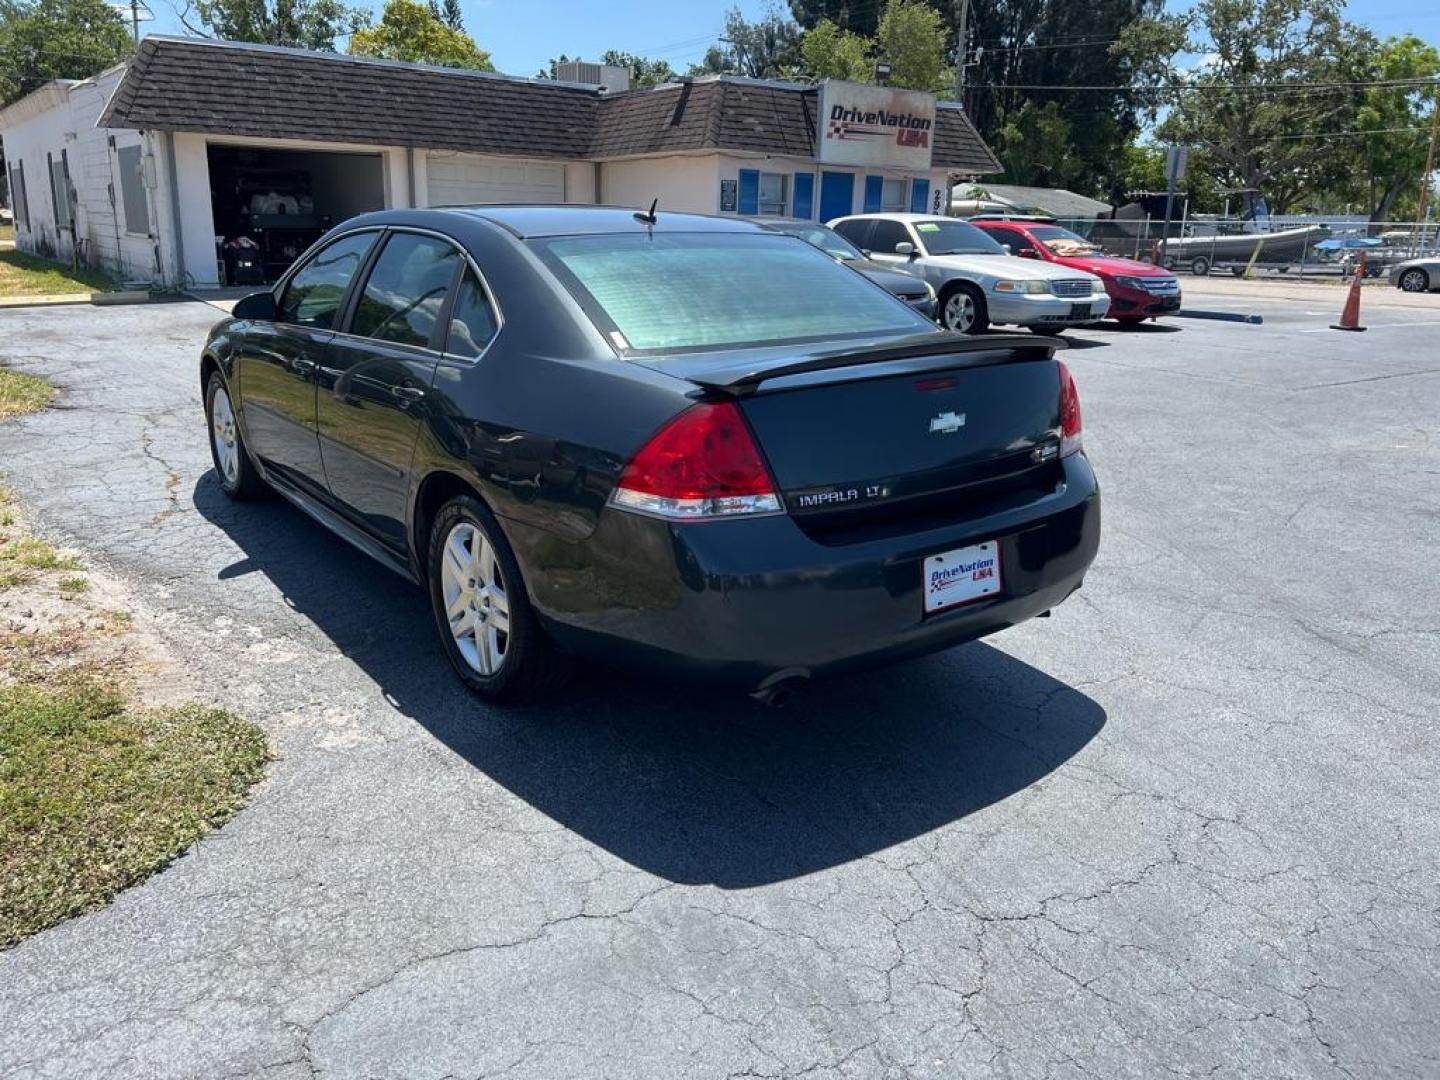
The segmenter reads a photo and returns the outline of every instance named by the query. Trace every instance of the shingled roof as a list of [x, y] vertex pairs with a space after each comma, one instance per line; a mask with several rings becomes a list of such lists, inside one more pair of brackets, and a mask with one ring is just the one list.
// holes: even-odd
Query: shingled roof
[[595, 128], [599, 94], [594, 88], [284, 48], [147, 36], [99, 122], [101, 126], [405, 146], [571, 159], [585, 156]]
[[[418, 147], [547, 158], [607, 159], [668, 152], [727, 150], [805, 157], [814, 155], [817, 90], [811, 87], [730, 77], [710, 77], [605, 97], [592, 87], [265, 46], [148, 36], [139, 49], [100, 121], [102, 126]], [[942, 105], [937, 111], [933, 166], [976, 175], [999, 172], [999, 165], [962, 110]]]
[[[720, 76], [605, 98], [600, 104], [599, 125], [588, 156], [600, 159], [699, 149], [735, 150], [804, 157], [814, 155], [818, 90], [812, 87]], [[941, 103], [937, 111], [933, 166], [976, 175], [996, 173], [1002, 169], [961, 108]]]

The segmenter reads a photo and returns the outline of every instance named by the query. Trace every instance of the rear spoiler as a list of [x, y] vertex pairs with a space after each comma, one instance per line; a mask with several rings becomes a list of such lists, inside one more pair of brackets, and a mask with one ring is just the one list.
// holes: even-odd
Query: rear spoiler
[[[975, 362], [993, 363], [1053, 356], [1056, 350], [1070, 347], [1063, 339], [1032, 334], [1003, 333], [971, 336], [951, 333], [927, 334], [908, 338], [896, 343], [840, 350], [831, 353], [811, 354], [789, 363], [749, 364], [682, 374], [688, 381], [707, 389], [737, 397], [754, 393], [762, 383], [781, 378], [846, 367], [933, 357], [935, 368], [958, 366], [954, 357], [968, 356]], [[995, 353], [1010, 353], [1006, 358], [996, 358]]]

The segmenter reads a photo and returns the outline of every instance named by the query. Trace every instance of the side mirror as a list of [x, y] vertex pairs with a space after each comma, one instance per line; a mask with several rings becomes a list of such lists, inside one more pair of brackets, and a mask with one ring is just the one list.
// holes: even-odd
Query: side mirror
[[278, 315], [278, 310], [273, 293], [267, 291], [254, 293], [246, 296], [237, 302], [232, 310], [232, 318], [255, 321], [275, 321]]
[[903, 241], [896, 244], [894, 248], [895, 253], [902, 255], [914, 257], [915, 253], [915, 248], [912, 243]]
[[1014, 255], [1013, 249], [1011, 245], [1007, 243], [1001, 245], [1003, 249], [1007, 255]]

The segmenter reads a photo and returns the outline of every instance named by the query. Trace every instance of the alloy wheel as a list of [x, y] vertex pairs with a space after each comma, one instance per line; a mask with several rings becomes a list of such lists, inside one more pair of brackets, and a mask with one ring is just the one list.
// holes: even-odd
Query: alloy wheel
[[945, 325], [950, 330], [965, 333], [969, 333], [975, 322], [976, 308], [974, 299], [967, 291], [957, 290], [946, 301], [944, 312]]
[[1418, 269], [1407, 270], [1401, 277], [1399, 282], [1401, 290], [1409, 292], [1422, 292], [1427, 290], [1428, 282], [1425, 273]]
[[211, 407], [211, 431], [216, 460], [226, 483], [233, 486], [237, 481], [240, 467], [240, 452], [234, 415], [227, 390], [221, 387], [214, 394]]
[[463, 521], [456, 524], [446, 537], [441, 569], [441, 590], [450, 631], [461, 654], [469, 666], [480, 675], [495, 675], [505, 663], [509, 644], [510, 606], [495, 548], [480, 528], [471, 522]]

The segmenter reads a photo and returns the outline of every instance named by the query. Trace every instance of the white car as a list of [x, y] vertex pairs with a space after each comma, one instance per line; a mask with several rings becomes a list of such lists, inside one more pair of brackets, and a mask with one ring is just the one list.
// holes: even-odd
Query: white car
[[1094, 274], [1042, 261], [1016, 257], [976, 226], [953, 218], [909, 213], [874, 213], [837, 218], [827, 224], [867, 253], [871, 259], [905, 270], [929, 282], [938, 294], [938, 320], [949, 329], [964, 333], [981, 333], [991, 324], [1013, 324], [1041, 331], [1055, 331], [1105, 318], [1110, 302], [1103, 281]]

